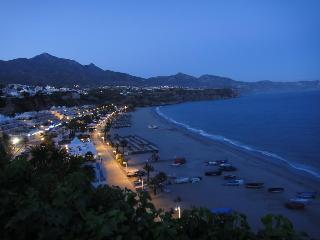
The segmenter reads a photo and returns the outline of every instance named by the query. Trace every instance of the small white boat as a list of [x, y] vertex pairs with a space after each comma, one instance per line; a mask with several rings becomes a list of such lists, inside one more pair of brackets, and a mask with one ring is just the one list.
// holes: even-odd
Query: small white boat
[[177, 167], [183, 165], [180, 163], [173, 163], [169, 165], [172, 165], [170, 166]]
[[148, 128], [151, 129], [157, 129], [159, 127], [156, 125], [150, 125], [152, 124], [148, 125]]
[[184, 183], [188, 183], [189, 182], [189, 178], [187, 177], [178, 177], [180, 178], [176, 178], [174, 181], [174, 183], [179, 184]]
[[244, 180], [240, 179], [236, 179], [238, 180], [231, 180], [224, 184], [224, 185], [229, 186], [239, 186], [243, 184], [244, 182]]
[[201, 181], [203, 179], [200, 177], [192, 177], [189, 179], [191, 183], [196, 183]]
[[291, 202], [301, 203], [306, 205], [310, 203], [311, 201], [311, 199], [299, 198], [294, 198], [290, 199], [290, 203]]

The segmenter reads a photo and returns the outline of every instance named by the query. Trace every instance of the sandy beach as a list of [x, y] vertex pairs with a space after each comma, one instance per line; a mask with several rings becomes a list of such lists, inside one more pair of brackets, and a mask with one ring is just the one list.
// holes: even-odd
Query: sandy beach
[[[133, 134], [140, 136], [155, 144], [159, 149], [160, 161], [152, 163], [156, 171], [163, 171], [170, 175], [181, 177], [201, 176], [203, 180], [197, 183], [174, 184], [167, 187], [172, 191], [168, 193], [162, 192], [155, 196], [151, 195], [156, 206], [167, 210], [175, 207], [174, 199], [178, 196], [182, 198], [181, 208], [193, 206], [201, 206], [209, 208], [227, 207], [247, 215], [249, 223], [255, 230], [261, 226], [260, 218], [268, 213], [284, 215], [290, 219], [297, 230], [305, 231], [313, 237], [320, 238], [320, 200], [316, 199], [303, 210], [288, 210], [284, 205], [287, 200], [295, 197], [296, 192], [303, 191], [320, 191], [320, 181], [314, 178], [295, 171], [284, 165], [276, 164], [262, 158], [219, 142], [213, 141], [197, 135], [168, 122], [157, 114], [153, 108], [141, 108], [132, 113], [132, 126], [128, 128], [113, 129], [111, 134], [117, 133], [123, 136]], [[264, 182], [266, 186], [262, 189], [248, 189], [243, 186], [225, 186], [223, 176], [204, 176], [204, 172], [213, 168], [204, 164], [205, 161], [211, 161], [227, 159], [239, 170], [233, 173], [246, 182]], [[139, 155], [128, 155], [129, 167], [136, 168], [142, 168], [145, 162], [151, 154], [141, 154]], [[170, 161], [161, 161], [175, 158], [176, 157], [184, 157], [188, 160], [185, 165], [178, 167], [170, 166]], [[269, 193], [266, 189], [270, 187], [284, 187], [285, 191], [281, 193]], [[149, 124], [158, 125], [157, 129], [148, 128]]]

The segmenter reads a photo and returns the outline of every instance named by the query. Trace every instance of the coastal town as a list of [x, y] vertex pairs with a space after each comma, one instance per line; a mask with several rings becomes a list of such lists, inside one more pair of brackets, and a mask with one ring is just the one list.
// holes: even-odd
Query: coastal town
[[[32, 147], [51, 142], [59, 149], [63, 150], [72, 155], [84, 157], [86, 161], [85, 166], [90, 166], [94, 171], [95, 176], [92, 185], [97, 188], [107, 185], [116, 186], [134, 191], [142, 191], [149, 192], [156, 206], [173, 212], [175, 217], [180, 218], [182, 208], [187, 208], [194, 203], [194, 198], [187, 194], [186, 189], [193, 189], [196, 185], [204, 187], [209, 184], [228, 192], [235, 188], [240, 189], [251, 189], [252, 193], [259, 192], [263, 201], [266, 197], [278, 208], [282, 206], [284, 212], [291, 211], [295, 217], [299, 217], [298, 209], [312, 208], [312, 205], [318, 205], [317, 192], [313, 191], [299, 191], [295, 192], [289, 191], [282, 185], [276, 184], [264, 178], [259, 177], [255, 179], [249, 177], [243, 169], [239, 169], [239, 161], [231, 160], [228, 154], [216, 154], [212, 159], [204, 160], [190, 159], [191, 155], [183, 150], [179, 152], [178, 149], [169, 155], [162, 151], [163, 147], [159, 147], [158, 139], [148, 140], [149, 132], [154, 136], [172, 131], [175, 127], [166, 128], [162, 125], [164, 120], [159, 121], [160, 115], [155, 118], [151, 118], [150, 122], [136, 118], [136, 113], [126, 105], [120, 105], [112, 104], [89, 105], [70, 107], [52, 107], [48, 110], [21, 113], [11, 118], [3, 119], [0, 123], [0, 132], [1, 136], [8, 139], [12, 155], [15, 157], [28, 155]], [[225, 204], [217, 203], [215, 208], [209, 204], [213, 213], [230, 215], [237, 210]], [[138, 131], [132, 128], [133, 120], [135, 125], [142, 124]], [[285, 199], [279, 200], [279, 196], [284, 194], [289, 197]], [[158, 108], [151, 111], [153, 115], [157, 115]], [[211, 178], [218, 179], [213, 183]], [[143, 111], [150, 111], [148, 107]]]
[[285, 0], [279, 1], [85, 1], [1, 1], [0, 14], [1, 35], [0, 40], [0, 240], [235, 240], [320, 240], [320, 70], [319, 66], [320, 58], [320, 0], [300, 1]]

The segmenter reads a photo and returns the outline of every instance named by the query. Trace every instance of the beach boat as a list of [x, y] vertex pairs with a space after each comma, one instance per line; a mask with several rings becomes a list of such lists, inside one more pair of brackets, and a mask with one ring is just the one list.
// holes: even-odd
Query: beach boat
[[211, 211], [213, 214], [220, 215], [230, 215], [234, 212], [233, 209], [229, 208], [213, 208], [215, 209], [211, 209]]
[[275, 187], [271, 188], [268, 188], [268, 192], [273, 193], [279, 193], [284, 192], [284, 188], [282, 187]]
[[245, 182], [241, 179], [237, 179], [239, 180], [231, 180], [224, 184], [224, 185], [229, 186], [238, 186], [243, 184]]
[[309, 191], [311, 192], [298, 192], [296, 196], [299, 198], [312, 199], [316, 198], [317, 192], [313, 191]]
[[237, 168], [231, 165], [227, 165], [229, 166], [221, 166], [218, 168], [222, 171], [228, 171], [229, 172], [238, 170], [237, 169]]
[[201, 181], [202, 179], [202, 177], [192, 177], [188, 180], [192, 183], [196, 183]]
[[228, 167], [233, 166], [229, 163], [220, 163], [219, 166], [222, 167]]
[[180, 163], [173, 163], [169, 165], [176, 167], [183, 165]]
[[174, 181], [175, 185], [176, 184], [188, 183], [189, 181], [189, 177], [178, 177], [180, 178], [176, 178]]
[[224, 175], [224, 179], [227, 180], [233, 180], [237, 178], [237, 176], [236, 175], [226, 174], [228, 175]]
[[216, 166], [221, 164], [225, 164], [229, 161], [227, 160], [217, 160], [213, 161], [206, 161], [205, 164], [207, 165], [211, 165]]
[[177, 157], [179, 158], [175, 158], [174, 163], [186, 164], [184, 163], [186, 163], [186, 159], [182, 157]]
[[207, 171], [205, 172], [205, 176], [220, 176], [222, 173], [223, 172], [219, 170], [217, 171]]
[[305, 209], [305, 204], [300, 202], [293, 201], [289, 201], [285, 203], [285, 206], [289, 209], [301, 210]]
[[260, 182], [256, 183], [252, 182], [254, 183], [248, 183], [246, 184], [246, 188], [259, 189], [263, 188], [264, 187], [264, 183], [258, 183]]
[[208, 167], [208, 165], [212, 165], [215, 166], [219, 164], [215, 161], [206, 161], [205, 163]]
[[311, 201], [311, 199], [299, 198], [293, 198], [288, 201], [293, 202], [295, 202], [302, 203], [306, 205], [310, 203]]
[[186, 159], [181, 157], [182, 158], [175, 158], [174, 162], [170, 165], [172, 166], [180, 166], [186, 163]]
[[214, 162], [218, 162], [216, 163], [220, 164], [228, 163], [228, 160], [217, 160]]

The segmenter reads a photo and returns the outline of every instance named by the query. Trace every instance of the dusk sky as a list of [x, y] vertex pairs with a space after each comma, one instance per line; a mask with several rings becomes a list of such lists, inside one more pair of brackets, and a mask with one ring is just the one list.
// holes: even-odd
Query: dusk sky
[[0, 59], [8, 60], [20, 57], [32, 57], [43, 52], [47, 52], [55, 56], [73, 59], [83, 64], [93, 63], [102, 68], [124, 72], [143, 77], [174, 74], [180, 72], [197, 76], [204, 74], [212, 74], [231, 77], [237, 80], [249, 81], [264, 80], [286, 81], [293, 80], [315, 80], [320, 78], [320, 0], [253, 0], [189, 1], [185, 0], [137, 1], [80, 1], [24, 1], [2, 0], [0, 4]]

